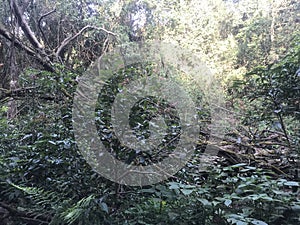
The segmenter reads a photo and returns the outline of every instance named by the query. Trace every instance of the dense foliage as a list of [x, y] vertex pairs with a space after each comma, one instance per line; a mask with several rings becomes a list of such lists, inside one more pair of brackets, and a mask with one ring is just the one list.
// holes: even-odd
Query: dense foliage
[[[285, 225], [300, 224], [300, 213], [300, 68], [299, 19], [300, 3], [292, 0], [282, 2], [278, 0], [262, 2], [246, 0], [165, 1], [129, 1], [95, 0], [91, 1], [2, 0], [0, 6], [0, 224], [7, 225], [63, 224], [84, 225], [126, 224], [130, 225], [147, 224], [188, 224]], [[211, 119], [208, 103], [202, 101], [203, 93], [195, 87], [188, 74], [178, 71], [178, 81], [202, 108], [196, 108], [203, 126], [199, 135], [199, 142], [191, 160], [177, 173], [164, 182], [142, 187], [131, 187], [115, 183], [102, 177], [87, 163], [76, 145], [72, 124], [72, 106], [75, 91], [80, 78], [93, 62], [119, 44], [142, 43], [149, 40], [161, 40], [173, 43], [189, 50], [203, 59], [224, 87], [226, 106], [230, 116], [224, 125], [226, 134], [217, 145], [218, 154], [207, 169], [202, 166], [205, 146], [211, 144], [209, 126]], [[153, 76], [154, 72], [149, 64], [135, 64], [117, 71], [113, 79], [106, 81], [103, 92], [99, 94], [95, 116], [99, 134], [115, 156], [129, 164], [146, 165], [158, 161], [172, 153], [174, 145], [162, 144], [163, 154], [155, 152], [149, 155], [123, 148], [110, 130], [111, 104], [125, 83], [138, 76]], [[164, 116], [169, 130], [164, 139], [165, 144], [177, 137], [180, 132], [180, 122], [175, 108], [162, 99], [149, 97], [137, 103], [132, 110], [130, 125], [140, 137], [149, 137], [149, 120], [159, 113]], [[166, 109], [170, 112], [165, 114], [161, 113]]]

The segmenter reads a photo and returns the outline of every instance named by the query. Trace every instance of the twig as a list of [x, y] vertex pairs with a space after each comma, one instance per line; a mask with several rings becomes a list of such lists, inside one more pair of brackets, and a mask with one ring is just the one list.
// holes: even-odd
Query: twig
[[75, 39], [85, 31], [89, 29], [101, 30], [102, 31], [106, 32], [106, 33], [111, 35], [116, 36], [116, 34], [103, 28], [96, 27], [94, 26], [88, 25], [84, 27], [79, 31], [79, 32], [72, 36], [69, 36], [63, 40], [61, 44], [58, 48], [55, 54], [58, 59], [62, 51], [69, 43]]
[[46, 37], [41, 27], [41, 23], [44, 18], [53, 13], [56, 12], [56, 9], [53, 9], [53, 10], [41, 16], [38, 21], [38, 26], [43, 38], [48, 46], [49, 48], [50, 46], [50, 45], [47, 38]]
[[272, 145], [270, 146], [275, 145], [276, 145], [290, 148], [291, 146], [287, 144], [279, 142], [275, 142], [269, 141], [270, 142], [266, 141], [263, 141], [255, 143], [255, 145]]
[[287, 140], [287, 143], [290, 150], [292, 149], [292, 148], [288, 134], [281, 114], [279, 111], [278, 115], [278, 119], [279, 118], [282, 129]]
[[231, 154], [233, 154], [241, 158], [245, 158], [249, 160], [251, 160], [257, 163], [261, 163], [266, 166], [270, 167], [281, 174], [282, 174], [288, 177], [289, 175], [287, 174], [279, 168], [269, 163], [267, 163], [263, 161], [257, 159], [256, 160], [254, 156], [250, 155], [248, 155], [237, 153], [236, 152], [221, 148], [220, 147], [220, 151], [225, 152]]

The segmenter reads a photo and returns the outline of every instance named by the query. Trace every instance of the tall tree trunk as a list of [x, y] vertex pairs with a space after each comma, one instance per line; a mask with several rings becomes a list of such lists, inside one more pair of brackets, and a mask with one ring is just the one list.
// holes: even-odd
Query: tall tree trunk
[[[11, 13], [11, 24], [14, 29], [13, 28], [12, 35], [13, 35], [12, 42], [13, 43], [10, 43], [9, 70], [10, 78], [9, 88], [12, 92], [13, 91], [17, 89], [18, 79], [18, 72], [16, 56], [16, 51], [14, 42], [15, 42], [19, 26], [18, 22], [13, 15], [12, 11]], [[11, 99], [8, 103], [7, 117], [8, 119], [12, 119], [16, 117], [17, 113], [17, 103], [15, 99], [11, 98]]]

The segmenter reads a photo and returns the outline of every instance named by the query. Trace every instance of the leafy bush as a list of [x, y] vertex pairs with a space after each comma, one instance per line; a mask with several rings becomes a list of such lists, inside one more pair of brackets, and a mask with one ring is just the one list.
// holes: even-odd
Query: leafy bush
[[292, 143], [294, 143], [294, 147], [299, 146], [299, 137], [300, 132], [299, 128], [300, 114], [300, 106], [299, 102], [300, 90], [300, 46], [298, 42], [290, 53], [279, 62], [270, 65], [266, 67], [258, 67], [245, 75], [245, 79], [241, 81], [241, 80], [235, 82], [231, 90], [234, 98], [240, 99], [241, 101], [235, 100], [238, 108], [245, 109], [246, 113], [243, 121], [245, 125], [250, 125], [259, 127], [264, 125], [265, 123], [267, 128], [283, 132], [286, 137], [288, 145], [291, 147]]

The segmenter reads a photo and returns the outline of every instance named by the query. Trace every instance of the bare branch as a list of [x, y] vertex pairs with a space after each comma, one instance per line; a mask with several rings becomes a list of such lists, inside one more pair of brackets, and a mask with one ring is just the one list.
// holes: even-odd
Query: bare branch
[[34, 57], [46, 70], [50, 72], [54, 72], [55, 71], [53, 68], [50, 63], [45, 60], [45, 57], [43, 57], [37, 52], [33, 49], [25, 45], [24, 43], [17, 39], [14, 39], [13, 35], [6, 29], [4, 25], [0, 22], [0, 35], [9, 41], [15, 46], [21, 50], [23, 50], [29, 55]]
[[57, 11], [55, 10], [57, 9], [54, 9], [49, 12], [41, 16], [38, 21], [38, 26], [41, 33], [43, 37], [43, 38], [49, 47], [50, 47], [50, 45], [47, 38], [46, 37], [41, 27], [41, 23], [44, 18]]
[[47, 14], [42, 15], [38, 21], [39, 25], [41, 22], [41, 20], [53, 13], [56, 12], [56, 9], [55, 9], [51, 10], [52, 11], [45, 13]]
[[15, 41], [14, 42], [15, 46], [19, 48], [20, 49], [25, 50], [28, 54], [33, 56], [35, 53], [33, 49], [20, 42], [19, 40], [14, 40], [13, 35], [6, 29], [4, 25], [0, 22], [0, 35], [2, 36], [11, 42]]
[[[35, 90], [39, 87], [27, 87], [25, 88], [20, 88], [13, 90], [9, 90], [0, 88], [0, 103], [2, 103], [11, 101], [11, 99], [18, 100], [24, 100], [25, 97], [32, 96], [33, 98], [33, 96], [39, 99], [47, 101], [53, 101], [58, 102], [62, 100], [62, 97], [58, 98], [57, 97], [52, 95], [48, 95], [42, 94], [34, 95], [34, 92], [30, 92], [30, 91]], [[62, 91], [65, 96], [67, 94], [63, 91]], [[67, 97], [72, 97], [69, 93], [69, 96]]]
[[58, 48], [56, 52], [56, 57], [58, 58], [60, 55], [62, 51], [69, 43], [75, 39], [85, 31], [89, 29], [99, 30], [104, 31], [104, 32], [113, 36], [116, 36], [116, 34], [103, 28], [96, 27], [94, 26], [88, 25], [84, 27], [81, 30], [73, 36], [70, 36], [64, 39], [61, 44]]
[[13, 35], [9, 32], [7, 30], [1, 22], [0, 24], [0, 35], [16, 46], [18, 48], [21, 50], [25, 51], [28, 55], [33, 56], [46, 70], [50, 72], [54, 72], [54, 70], [49, 62], [46, 62], [44, 58], [38, 53], [34, 51], [35, 50], [27, 46], [22, 42], [18, 40], [13, 38]]
[[44, 47], [38, 40], [26, 21], [26, 20], [20, 8], [16, 2], [16, 0], [11, 0], [13, 9], [14, 9], [14, 12], [23, 31], [26, 36], [30, 42], [33, 46], [39, 49], [43, 49]]

